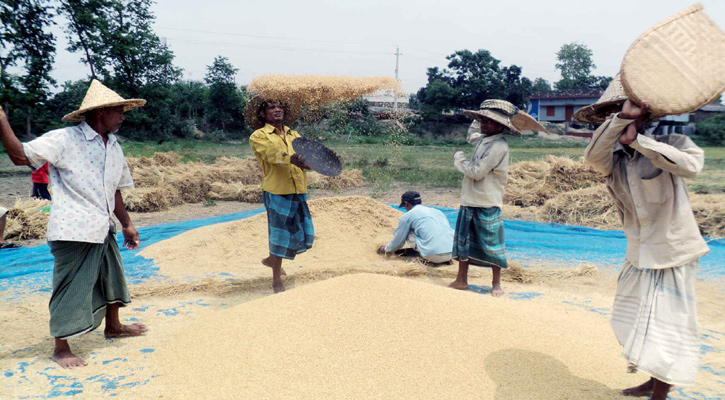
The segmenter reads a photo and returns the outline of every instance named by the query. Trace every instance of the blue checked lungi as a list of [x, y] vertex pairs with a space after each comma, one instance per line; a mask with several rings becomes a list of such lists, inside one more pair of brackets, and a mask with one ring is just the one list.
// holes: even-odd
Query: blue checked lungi
[[307, 194], [299, 194], [277, 195], [264, 191], [263, 196], [264, 205], [267, 211], [269, 247], [270, 254], [281, 258], [290, 259], [312, 247], [314, 239], [314, 229], [310, 213], [306, 202]]
[[485, 208], [461, 206], [458, 215], [452, 252], [453, 259], [468, 261], [474, 265], [490, 267], [497, 266], [504, 268], [508, 268], [505, 251], [503, 222], [501, 210], [497, 207]]

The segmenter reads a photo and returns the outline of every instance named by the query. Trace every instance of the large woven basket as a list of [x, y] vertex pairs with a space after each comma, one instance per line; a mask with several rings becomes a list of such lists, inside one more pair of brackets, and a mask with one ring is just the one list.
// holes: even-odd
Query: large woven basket
[[625, 55], [621, 69], [621, 79], [626, 95], [636, 103], [647, 102], [653, 114], [668, 115], [685, 113], [698, 109], [718, 97], [725, 89], [725, 33], [702, 11], [703, 6], [698, 3], [650, 28], [633, 43]]

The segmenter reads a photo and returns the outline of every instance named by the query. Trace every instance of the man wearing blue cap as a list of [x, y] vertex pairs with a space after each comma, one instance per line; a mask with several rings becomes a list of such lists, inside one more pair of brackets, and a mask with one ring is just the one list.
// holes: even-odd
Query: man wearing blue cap
[[406, 213], [400, 219], [398, 226], [395, 230], [393, 239], [385, 246], [381, 246], [378, 250], [379, 254], [397, 252], [407, 243], [410, 248], [405, 249], [399, 254], [419, 256], [429, 263], [435, 264], [448, 263], [452, 260], [451, 252], [453, 245], [453, 230], [444, 214], [438, 209], [423, 206], [421, 196], [417, 191], [407, 191], [402, 195], [400, 207], [405, 209]]

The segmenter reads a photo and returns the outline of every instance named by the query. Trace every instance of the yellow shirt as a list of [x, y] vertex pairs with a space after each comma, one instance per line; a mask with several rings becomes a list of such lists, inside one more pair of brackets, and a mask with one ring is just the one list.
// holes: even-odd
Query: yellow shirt
[[290, 162], [290, 157], [295, 153], [292, 146], [292, 142], [295, 138], [302, 137], [297, 132], [284, 125], [285, 136], [276, 128], [269, 124], [265, 124], [265, 126], [255, 131], [250, 137], [249, 142], [263, 172], [262, 190], [276, 195], [295, 194], [303, 194], [307, 192], [307, 177], [304, 171]]

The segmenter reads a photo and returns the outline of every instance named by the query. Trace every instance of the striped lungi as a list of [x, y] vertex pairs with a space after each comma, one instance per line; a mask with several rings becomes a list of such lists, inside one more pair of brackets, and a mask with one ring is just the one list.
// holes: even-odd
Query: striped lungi
[[281, 258], [290, 259], [312, 247], [314, 239], [314, 229], [310, 213], [306, 202], [307, 194], [299, 194], [277, 195], [263, 191], [263, 201], [267, 212], [269, 247], [270, 254]]
[[623, 347], [622, 355], [628, 361], [628, 372], [640, 371], [666, 383], [679, 386], [693, 385], [698, 367], [700, 352], [695, 295], [695, 282], [698, 265], [697, 259], [679, 267], [662, 269], [638, 269], [626, 260], [619, 276], [613, 310], [611, 325], [618, 340]]
[[107, 304], [118, 303], [126, 305], [131, 302], [125, 278], [120, 251], [113, 232], [109, 232], [103, 244], [66, 241], [49, 241], [49, 246], [54, 259], [53, 282], [53, 290], [50, 301], [50, 332], [52, 336], [61, 339], [67, 339], [96, 329], [105, 317]]
[[459, 212], [456, 224], [452, 253], [453, 258], [462, 261], [468, 260], [470, 264], [489, 267], [496, 266], [503, 268], [508, 268], [505, 251], [503, 222], [501, 210], [497, 207], [486, 208], [461, 206]]

